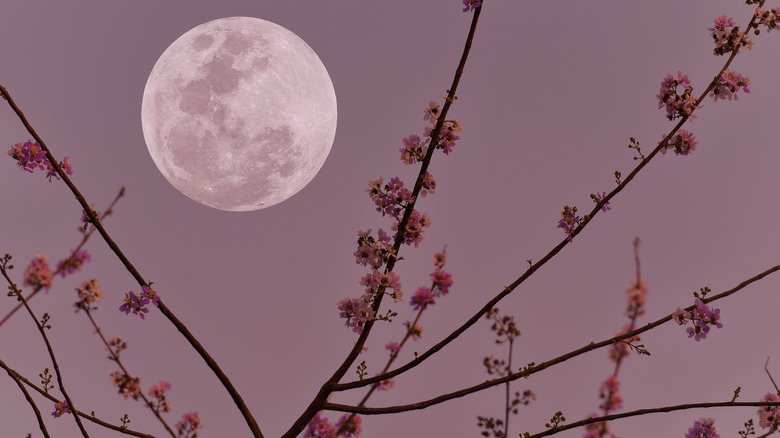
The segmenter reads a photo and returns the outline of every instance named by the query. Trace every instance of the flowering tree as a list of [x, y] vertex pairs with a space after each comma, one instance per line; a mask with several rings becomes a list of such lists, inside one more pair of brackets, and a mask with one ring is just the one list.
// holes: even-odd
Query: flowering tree
[[[366, 191], [379, 220], [386, 221], [376, 229], [358, 230], [353, 257], [364, 272], [359, 281], [362, 291], [339, 300], [335, 307], [345, 327], [357, 337], [347, 354], [286, 431], [283, 436], [348, 437], [363, 434], [365, 416], [424, 409], [495, 387], [504, 388], [501, 412], [474, 416], [483, 436], [505, 437], [511, 433], [542, 437], [575, 429], [586, 436], [613, 436], [611, 421], [626, 417], [706, 407], [753, 407], [756, 420], [748, 419], [740, 435], [771, 434], [778, 429], [778, 390], [774, 387], [759, 400], [741, 401], [738, 387], [728, 401], [706, 400], [694, 403], [661, 406], [622, 412], [620, 371], [629, 355], [650, 356], [653, 346], [640, 339], [662, 325], [681, 324], [679, 335], [694, 343], [708, 342], [729, 320], [713, 303], [741, 291], [779, 269], [780, 265], [762, 271], [723, 292], [702, 287], [671, 313], [650, 316], [646, 310], [650, 288], [640, 273], [640, 240], [634, 240], [635, 276], [630, 276], [625, 313], [629, 321], [616, 335], [585, 342], [567, 352], [536, 361], [513, 362], [516, 344], [521, 338], [521, 325], [511, 313], [500, 310], [498, 304], [520, 287], [580, 236], [596, 218], [609, 212], [614, 199], [660, 154], [681, 160], [693, 159], [699, 143], [690, 124], [707, 98], [718, 105], [750, 91], [750, 79], [730, 67], [737, 54], [752, 48], [755, 36], [772, 31], [780, 20], [780, 8], [770, 9], [761, 1], [749, 1], [747, 26], [738, 26], [733, 18], [718, 16], [707, 31], [715, 43], [714, 54], [724, 61], [712, 80], [695, 91], [692, 79], [681, 71], [663, 76], [656, 100], [668, 120], [676, 124], [659, 142], [644, 150], [634, 137], [628, 141], [636, 165], [628, 172], [615, 171], [613, 188], [592, 191], [590, 208], [563, 205], [557, 223], [562, 239], [538, 260], [530, 260], [516, 279], [493, 294], [462, 323], [433, 344], [403, 356], [423, 335], [423, 319], [456, 291], [457, 273], [450, 273], [446, 248], [433, 252], [429, 276], [417, 287], [404, 286], [395, 267], [420, 246], [436, 219], [423, 210], [425, 202], [439, 190], [429, 165], [457, 153], [464, 126], [450, 115], [478, 28], [483, 6], [480, 0], [463, 0], [463, 12], [471, 15], [466, 43], [445, 98], [424, 105], [420, 132], [400, 138], [400, 160], [415, 169], [413, 178], [379, 177], [369, 181]], [[125, 294], [121, 306], [112, 312], [145, 321], [157, 309], [185, 338], [227, 391], [253, 436], [263, 436], [262, 425], [243, 398], [241, 385], [234, 385], [217, 362], [166, 303], [165, 289], [154, 287], [108, 233], [105, 222], [124, 193], [124, 188], [103, 213], [84, 197], [70, 178], [78, 161], [58, 160], [55, 151], [38, 135], [6, 88], [0, 88], [3, 96], [33, 138], [10, 147], [7, 154], [23, 172], [42, 173], [49, 182], [63, 181], [81, 205], [81, 242], [52, 269], [47, 256], [38, 254], [25, 268], [14, 270], [11, 255], [5, 255], [0, 267], [11, 296], [20, 302], [3, 320], [3, 324], [21, 309], [33, 320], [45, 344], [51, 365], [40, 374], [40, 384], [11, 365], [12, 358], [0, 357], [0, 367], [5, 369], [37, 418], [41, 432], [47, 437], [48, 408], [57, 422], [69, 416], [83, 436], [89, 436], [87, 422], [135, 436], [151, 436], [133, 428], [128, 413], [118, 421], [97, 417], [87, 401], [75, 398], [57, 362], [56, 348], [47, 335], [52, 329], [48, 312], [38, 316], [29, 303], [42, 290], [51, 291], [57, 277], [76, 276], [91, 258], [83, 246], [97, 232], [139, 285]], [[396, 379], [418, 367], [485, 319], [496, 336], [495, 342], [507, 351], [485, 357], [482, 363], [490, 378], [421, 400], [384, 407], [365, 406], [374, 393], [393, 390]], [[532, 431], [520, 422], [510, 422], [512, 416], [544, 394], [544, 388], [520, 387], [520, 383], [595, 350], [604, 351], [614, 366], [593, 399], [599, 410], [581, 418], [566, 417], [562, 411], [551, 412], [542, 431]], [[203, 427], [198, 412], [185, 411], [174, 425], [169, 424], [171, 382], [162, 379], [144, 391], [139, 378], [119, 357], [128, 345], [119, 337], [106, 338], [93, 316], [105, 294], [97, 278], [86, 278], [76, 289], [75, 311], [84, 314], [117, 369], [110, 376], [110, 382], [124, 399], [141, 400], [161, 426], [162, 433], [177, 437], [197, 437]], [[380, 367], [361, 358], [372, 331], [386, 322], [402, 327], [400, 336], [385, 341], [386, 359]], [[714, 418], [695, 417], [686, 437], [718, 437]], [[362, 398], [354, 403], [336, 403], [331, 398], [348, 391], [362, 392]], [[407, 302], [411, 309], [399, 311]], [[413, 316], [402, 322], [409, 310]]]

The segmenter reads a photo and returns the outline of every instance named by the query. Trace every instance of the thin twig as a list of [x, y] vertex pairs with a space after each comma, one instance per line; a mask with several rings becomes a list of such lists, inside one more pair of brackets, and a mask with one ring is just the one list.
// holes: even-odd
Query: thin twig
[[[427, 400], [411, 404], [379, 408], [370, 408], [328, 403], [323, 404], [322, 409], [349, 412], [354, 412], [360, 414], [377, 414], [402, 412], [422, 409], [511, 381], [529, 376], [588, 352], [617, 343], [625, 339], [629, 339], [672, 320], [672, 313], [666, 316], [635, 330], [602, 341], [597, 343], [593, 342], [581, 348], [562, 355], [543, 363], [526, 368], [521, 371], [496, 379], [490, 380]], [[780, 264], [742, 282], [733, 288], [708, 298], [701, 300], [706, 304], [726, 297], [767, 276], [780, 270]], [[696, 306], [692, 305], [685, 308], [686, 312], [693, 310]], [[391, 372], [379, 377], [394, 376], [396, 372]]]
[[0, 367], [2, 367], [15, 382], [19, 387], [34, 412], [40, 428], [45, 438], [50, 438], [44, 422], [43, 421], [40, 411], [34, 401], [30, 396], [29, 392], [25, 388], [16, 372], [11, 369], [0, 359]]
[[[0, 84], [0, 92], [12, 108], [28, 131], [46, 152], [48, 159], [57, 173], [70, 189], [85, 212], [102, 237], [140, 286], [148, 286], [148, 284], [110, 236], [98, 219], [84, 197], [61, 168], [49, 149], [27, 120], [23, 113], [15, 103], [6, 89]], [[215, 361], [181, 321], [177, 318], [167, 306], [160, 300], [157, 307], [179, 331], [199, 354], [219, 380], [228, 392], [244, 418], [255, 438], [263, 438], [260, 428], [240, 395], [231, 382]]]
[[[396, 256], [389, 259], [385, 270], [385, 274], [392, 271], [397, 260], [398, 251], [405, 240], [406, 226], [410, 218], [422, 187], [423, 179], [440, 139], [440, 134], [446, 120], [446, 116], [450, 107], [456, 96], [456, 91], [470, 51], [481, 10], [479, 6], [474, 12], [469, 32], [460, 61], [436, 125], [431, 133], [431, 142], [425, 157], [421, 162], [421, 167], [410, 200], [407, 204], [404, 214], [397, 228], [397, 233], [393, 248]], [[366, 321], [362, 332], [349, 354], [332, 376], [324, 383], [317, 394], [309, 405], [283, 436], [287, 438], [293, 438], [299, 434], [310, 420], [321, 408], [338, 383], [345, 374], [362, 350], [375, 321]], [[375, 312], [379, 309], [384, 293], [384, 287], [379, 287], [373, 308]], [[376, 383], [386, 379], [375, 379], [371, 383]]]

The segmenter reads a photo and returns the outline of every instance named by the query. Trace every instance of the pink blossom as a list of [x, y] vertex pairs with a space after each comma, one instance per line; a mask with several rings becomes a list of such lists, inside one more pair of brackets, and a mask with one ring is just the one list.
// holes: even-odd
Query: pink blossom
[[[672, 138], [669, 143], [665, 144], [660, 150], [663, 155], [670, 148], [674, 150], [675, 155], [681, 155], [686, 156], [692, 151], [696, 150], [697, 144], [698, 144], [693, 134], [681, 128]], [[661, 137], [665, 138], [666, 134]]]
[[750, 93], [749, 87], [750, 79], [742, 75], [735, 70], [727, 69], [718, 79], [715, 86], [712, 90], [710, 95], [714, 101], [721, 100], [737, 100], [739, 95], [735, 94], [742, 89], [743, 92]]
[[307, 429], [304, 435], [304, 438], [336, 438], [337, 428], [333, 425], [330, 422], [327, 418], [321, 416], [318, 411], [308, 424]]
[[90, 306], [94, 303], [103, 299], [103, 293], [98, 281], [99, 280], [95, 278], [84, 280], [82, 283], [76, 290], [80, 300], [73, 305], [78, 308], [76, 309], [93, 310]]
[[475, 10], [475, 9], [480, 7], [482, 2], [482, 0], [463, 0], [463, 4], [466, 6], [463, 10], [463, 12], [468, 12], [471, 10]]
[[156, 408], [157, 412], [170, 412], [170, 407], [169, 403], [166, 398], [166, 393], [171, 389], [171, 385], [168, 381], [161, 380], [149, 388], [148, 395], [156, 399], [157, 401], [157, 406], [152, 406], [152, 408]]
[[445, 247], [442, 251], [442, 252], [434, 254], [433, 259], [433, 265], [442, 269], [446, 262], [446, 245]]
[[414, 310], [424, 310], [430, 304], [435, 304], [433, 295], [430, 288], [424, 287], [419, 287], [411, 299], [410, 304]]
[[622, 399], [619, 394], [620, 383], [615, 376], [611, 376], [602, 383], [600, 391], [600, 398], [605, 399], [599, 407], [601, 409], [607, 414], [615, 411], [621, 408], [622, 404]]
[[57, 269], [63, 278], [70, 274], [80, 271], [82, 265], [87, 261], [91, 261], [90, 256], [86, 250], [76, 250], [67, 258], [58, 262]]
[[[696, 106], [696, 102], [692, 95], [693, 88], [687, 75], [683, 75], [679, 70], [676, 77], [669, 73], [661, 83], [660, 91], [656, 98], [659, 100], [658, 109], [666, 107], [667, 117], [670, 121], [676, 118], [688, 117], [692, 119], [697, 118], [692, 114]], [[680, 85], [683, 90], [682, 94], [677, 93]]]
[[428, 105], [424, 109], [425, 116], [424, 116], [423, 120], [428, 121], [432, 124], [435, 125], [441, 113], [440, 107], [439, 103], [434, 101], [430, 101]]
[[197, 412], [192, 411], [184, 414], [179, 422], [175, 425], [179, 437], [188, 438], [197, 438], [197, 431], [203, 428], [201, 421]]
[[23, 285], [36, 288], [45, 288], [47, 293], [52, 285], [53, 275], [48, 263], [48, 257], [44, 254], [37, 254], [35, 258], [30, 263], [24, 273]]
[[752, 47], [753, 43], [744, 33], [740, 32], [739, 26], [736, 26], [733, 18], [724, 15], [714, 19], [714, 27], [708, 29], [711, 33], [716, 45], [714, 52], [715, 55], [722, 55], [733, 51], [741, 47], [745, 47], [748, 52]]
[[580, 217], [576, 215], [577, 209], [576, 207], [565, 206], [563, 211], [561, 213], [561, 218], [557, 228], [562, 228], [566, 235], [570, 243], [573, 239], [573, 233], [580, 220]]
[[141, 391], [139, 378], [133, 378], [123, 372], [117, 371], [110, 375], [110, 381], [112, 385], [117, 386], [119, 394], [122, 394], [125, 399], [132, 398], [136, 400], [140, 397]]
[[[780, 406], [762, 406], [758, 408], [759, 426], [763, 428], [772, 428], [777, 429], [780, 425]], [[777, 394], [771, 393], [767, 393], [762, 399], [763, 402], [780, 402], [780, 399]]]
[[350, 298], [348, 297], [341, 300], [337, 306], [340, 313], [340, 317], [346, 319], [345, 326], [350, 327], [357, 333], [362, 333], [365, 323], [375, 319], [375, 313], [368, 302], [362, 298]]
[[67, 400], [62, 400], [64, 401], [55, 403], [55, 411], [50, 414], [56, 418], [57, 418], [66, 413], [67, 413], [71, 412], [69, 407], [68, 404]]
[[449, 287], [454, 283], [450, 274], [437, 267], [431, 275], [431, 279], [433, 283], [434, 296], [447, 295], [449, 291]]
[[699, 418], [689, 430], [685, 436], [685, 438], [719, 438], [719, 434], [717, 434], [714, 425], [714, 420], [710, 418]]
[[342, 435], [339, 436], [346, 438], [359, 438], [359, 434], [362, 429], [361, 425], [362, 421], [359, 415], [355, 414], [344, 414], [335, 425], [336, 429], [341, 431]]

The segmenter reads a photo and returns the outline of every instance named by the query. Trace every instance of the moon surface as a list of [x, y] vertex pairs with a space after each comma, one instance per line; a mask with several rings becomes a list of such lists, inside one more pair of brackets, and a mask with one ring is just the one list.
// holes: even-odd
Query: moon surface
[[245, 17], [230, 17], [207, 22], [185, 33], [168, 47], [152, 69], [145, 88], [142, 104], [142, 128], [149, 153], [160, 171], [175, 188], [188, 197], [204, 205], [226, 211], [252, 211], [275, 205], [294, 195], [312, 180], [327, 158], [335, 137], [337, 111], [335, 91], [327, 71], [317, 55], [304, 41], [285, 28], [261, 19]]

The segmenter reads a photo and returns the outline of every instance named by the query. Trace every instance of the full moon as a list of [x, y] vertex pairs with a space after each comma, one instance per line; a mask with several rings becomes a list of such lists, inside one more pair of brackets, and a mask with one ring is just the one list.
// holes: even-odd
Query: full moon
[[275, 205], [294, 195], [312, 180], [327, 158], [335, 137], [337, 111], [335, 91], [326, 69], [317, 55], [302, 39], [283, 27], [261, 19], [245, 17], [230, 17], [207, 22], [186, 32], [168, 47], [152, 69], [145, 88], [142, 103], [142, 128], [149, 153], [159, 170], [174, 187], [189, 198], [207, 206], [226, 211], [252, 211]]

